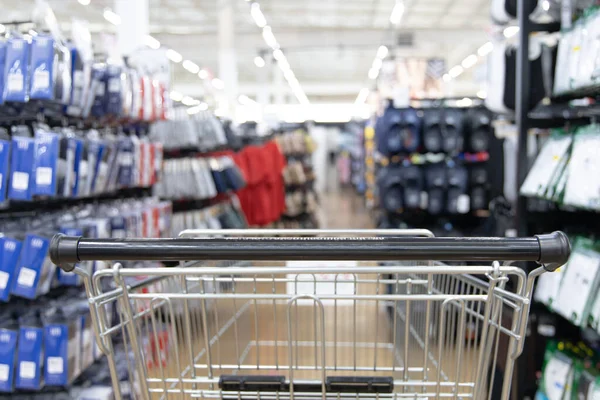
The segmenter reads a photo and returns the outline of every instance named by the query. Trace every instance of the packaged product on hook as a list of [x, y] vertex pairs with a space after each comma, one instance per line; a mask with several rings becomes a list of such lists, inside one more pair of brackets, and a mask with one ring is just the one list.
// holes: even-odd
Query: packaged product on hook
[[4, 76], [4, 86], [3, 97], [4, 101], [21, 102], [26, 102], [28, 99], [27, 87], [28, 89], [28, 70], [29, 62], [30, 44], [27, 39], [21, 38], [13, 37], [8, 39], [7, 43]]
[[30, 233], [26, 235], [19, 259], [18, 266], [15, 272], [16, 276], [11, 293], [17, 296], [30, 299], [34, 299], [39, 296], [48, 292], [54, 276], [55, 266], [50, 260], [48, 256], [50, 241], [49, 236]]
[[9, 236], [0, 237], [0, 300], [6, 302], [9, 298], [14, 279], [16, 275], [15, 271], [22, 245], [21, 241]]
[[34, 308], [28, 311], [25, 315], [19, 318], [19, 327], [15, 385], [16, 389], [33, 390], [39, 390], [42, 386], [43, 336], [43, 325], [39, 317], [39, 311]]
[[[32, 194], [35, 196], [56, 196], [57, 192], [58, 168], [57, 164], [59, 157], [59, 136], [50, 130], [47, 126], [39, 124], [35, 128], [35, 183]], [[64, 179], [64, 171], [61, 171], [61, 172]]]
[[108, 65], [106, 69], [106, 89], [107, 87], [106, 96], [106, 114], [116, 118], [121, 117], [122, 103], [122, 92], [123, 90], [121, 78], [121, 67], [114, 65]]
[[2, 339], [0, 342], [0, 365], [2, 365], [2, 373], [0, 376], [0, 392], [12, 392], [14, 389], [14, 383], [15, 369], [17, 357], [17, 347], [19, 332], [19, 326], [17, 321], [10, 315], [6, 314], [0, 316], [0, 335]]
[[35, 140], [29, 136], [31, 135], [27, 126], [13, 126], [12, 131], [13, 132], [11, 150], [11, 172], [8, 190], [8, 198], [14, 200], [31, 200], [34, 181], [35, 147]]
[[6, 201], [7, 197], [7, 184], [9, 173], [9, 165], [11, 146], [11, 139], [7, 132], [4, 128], [0, 128], [0, 204]]
[[[5, 79], [4, 73], [6, 61], [6, 53], [7, 45], [6, 41], [2, 40], [0, 40], [0, 94], [4, 93]], [[0, 102], [1, 104], [4, 100], [2, 95], [0, 95]]]
[[31, 46], [30, 69], [30, 98], [40, 100], [54, 100], [54, 87], [56, 83], [56, 64], [54, 46], [56, 41], [49, 35], [41, 34], [32, 38]]

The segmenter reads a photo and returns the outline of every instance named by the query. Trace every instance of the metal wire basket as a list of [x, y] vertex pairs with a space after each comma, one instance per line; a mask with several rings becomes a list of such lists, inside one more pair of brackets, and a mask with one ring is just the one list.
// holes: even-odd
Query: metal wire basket
[[[64, 270], [73, 270], [84, 278], [98, 345], [107, 356], [117, 400], [125, 397], [117, 375], [115, 348], [124, 348], [127, 354], [131, 397], [145, 399], [187, 399], [192, 398], [245, 399], [314, 399], [369, 398], [386, 399], [491, 398], [492, 393], [501, 393], [501, 399], [509, 399], [515, 359], [522, 353], [532, 290], [536, 277], [566, 262], [571, 248], [565, 235], [559, 232], [527, 238], [435, 238], [426, 230], [345, 231], [286, 231], [270, 230], [216, 231], [192, 230], [183, 232], [179, 239], [90, 239], [56, 236], [51, 247], [52, 260]], [[180, 261], [174, 268], [122, 268], [117, 261], [112, 268], [91, 275], [74, 264], [86, 260], [143, 260]], [[511, 261], [537, 261], [541, 266], [527, 274]], [[462, 261], [462, 265], [446, 265], [441, 261]]]

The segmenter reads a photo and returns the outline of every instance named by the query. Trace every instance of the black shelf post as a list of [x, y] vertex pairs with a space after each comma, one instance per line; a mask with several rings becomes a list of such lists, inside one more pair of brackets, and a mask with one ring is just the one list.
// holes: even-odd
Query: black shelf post
[[525, 236], [527, 233], [527, 199], [518, 194], [521, 187], [526, 177], [528, 169], [527, 144], [527, 134], [530, 124], [528, 114], [530, 94], [530, 77], [529, 54], [529, 36], [531, 32], [531, 24], [528, 13], [530, 0], [518, 0], [519, 46], [517, 54], [516, 77], [516, 107], [515, 114], [518, 136], [518, 149], [516, 189], [517, 196], [516, 217], [516, 228], [519, 236]]

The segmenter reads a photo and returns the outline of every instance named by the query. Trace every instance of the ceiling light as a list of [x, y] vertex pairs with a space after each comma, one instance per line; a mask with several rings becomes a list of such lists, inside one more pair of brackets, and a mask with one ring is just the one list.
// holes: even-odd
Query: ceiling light
[[449, 73], [450, 77], [455, 78], [459, 76], [464, 72], [464, 68], [462, 66], [458, 65], [449, 70], [448, 75]]
[[550, 2], [547, 0], [543, 0], [542, 3], [542, 7], [544, 11], [549, 11], [550, 7]]
[[519, 32], [520, 28], [517, 26], [510, 26], [506, 28], [505, 28], [503, 32], [504, 36], [507, 38], [509, 38], [515, 35]]
[[192, 107], [187, 110], [187, 113], [190, 115], [196, 114], [200, 112], [200, 111], [204, 111], [208, 110], [208, 104], [203, 102], [201, 102], [196, 106]]
[[110, 9], [109, 10], [108, 8], [104, 10], [103, 15], [106, 20], [114, 25], [120, 25], [121, 23], [121, 17]]
[[377, 70], [381, 69], [383, 63], [381, 59], [377, 58], [375, 58], [372, 65], [372, 69], [376, 69]]
[[144, 43], [146, 46], [156, 50], [160, 48], [161, 45], [159, 41], [155, 38], [150, 35], [145, 35], [144, 38]]
[[491, 53], [493, 50], [493, 43], [491, 42], [487, 42], [479, 48], [477, 52], [479, 56], [484, 57]]
[[285, 73], [290, 70], [291, 70], [291, 67], [289, 63], [285, 57], [284, 58], [278, 61], [278, 65], [283, 72]]
[[222, 80], [218, 78], [214, 78], [211, 82], [214, 88], [218, 90], [223, 90], [225, 86], [223, 81]]
[[184, 60], [182, 64], [183, 68], [192, 73], [195, 74], [199, 73], [200, 69], [200, 68], [198, 65], [193, 62], [189, 60]]
[[285, 58], [285, 56], [281, 49], [277, 49], [273, 51], [273, 56], [275, 60], [279, 61]]
[[90, 4], [90, 0], [78, 0], [78, 2], [82, 5], [86, 6]]
[[399, 24], [401, 20], [405, 10], [405, 8], [403, 0], [397, 0], [390, 17], [390, 22], [395, 25]]
[[365, 103], [368, 97], [369, 93], [369, 89], [368, 88], [364, 88], [362, 89], [361, 89], [356, 99], [355, 104], [357, 105], [361, 105]]
[[265, 61], [262, 57], [258, 56], [254, 58], [254, 63], [258, 68], [262, 68], [266, 65]]
[[389, 51], [387, 47], [383, 45], [379, 47], [377, 53], [377, 58], [382, 59], [383, 59], [388, 55]]
[[448, 82], [452, 80], [452, 77], [448, 74], [444, 74], [443, 76], [443, 80], [446, 82]]
[[287, 81], [295, 80], [295, 75], [294, 73], [291, 69], [284, 72], [284, 76]]
[[478, 58], [477, 55], [473, 54], [471, 54], [463, 60], [461, 64], [463, 68], [467, 69], [473, 67], [478, 62]]
[[182, 100], [184, 96], [179, 92], [174, 90], [170, 92], [170, 96], [171, 100], [178, 102], [182, 101]]
[[200, 103], [199, 100], [197, 100], [189, 96], [184, 96], [181, 101], [184, 105], [190, 106], [194, 106], [199, 104]]
[[198, 77], [203, 80], [207, 79], [209, 76], [209, 72], [205, 69], [201, 69], [198, 73]]
[[258, 27], [262, 28], [266, 26], [267, 22], [265, 17], [260, 8], [260, 6], [258, 3], [254, 2], [251, 6], [251, 15], [255, 22]]
[[270, 48], [275, 49], [279, 48], [279, 45], [272, 31], [271, 27], [267, 26], [263, 28], [262, 35], [265, 42]]
[[487, 96], [487, 92], [484, 90], [479, 90], [477, 93], [477, 97], [482, 98], [480, 99], [485, 99]]
[[377, 79], [377, 78], [379, 74], [379, 71], [380, 70], [371, 68], [369, 71], [368, 76], [369, 78], [373, 80]]
[[181, 54], [176, 51], [171, 49], [167, 49], [166, 52], [166, 57], [170, 60], [175, 63], [177, 63], [181, 62], [183, 58]]
[[469, 107], [473, 105], [473, 103], [472, 99], [466, 97], [462, 99], [457, 101], [457, 105], [464, 107]]

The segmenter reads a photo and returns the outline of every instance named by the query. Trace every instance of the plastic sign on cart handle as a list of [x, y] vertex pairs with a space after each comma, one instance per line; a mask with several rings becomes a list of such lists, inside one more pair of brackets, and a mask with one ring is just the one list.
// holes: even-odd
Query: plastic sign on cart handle
[[[96, 260], [157, 261], [198, 260], [218, 259], [224, 255], [231, 260], [360, 260], [393, 260], [483, 261], [532, 261], [544, 265], [545, 270], [552, 271], [567, 262], [571, 251], [570, 241], [563, 232], [556, 232], [525, 238], [426, 238], [404, 237], [351, 237], [347, 238], [333, 237], [297, 237], [293, 238], [271, 237], [254, 238], [234, 237], [199, 239], [92, 239], [59, 235], [53, 237], [50, 247], [51, 261], [67, 271], [72, 271], [74, 262]], [[285, 229], [280, 233], [285, 236]], [[222, 230], [214, 233], [220, 235]]]

